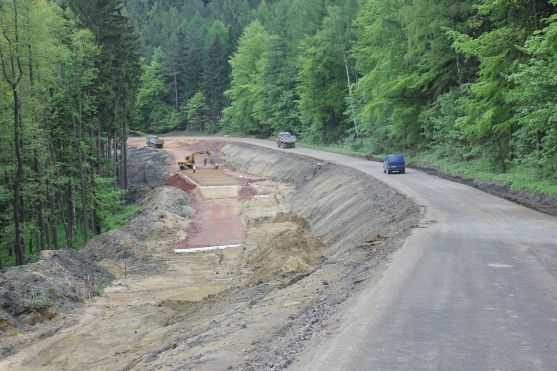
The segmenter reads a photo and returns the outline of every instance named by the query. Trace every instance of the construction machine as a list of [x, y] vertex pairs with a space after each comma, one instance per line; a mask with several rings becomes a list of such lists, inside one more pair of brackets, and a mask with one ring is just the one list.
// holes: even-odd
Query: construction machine
[[148, 135], [146, 138], [146, 143], [148, 147], [163, 148], [164, 143], [164, 139], [160, 138], [157, 136]]
[[195, 165], [195, 159], [197, 155], [206, 155], [208, 160], [214, 169], [218, 169], [220, 164], [216, 164], [210, 151], [206, 150], [204, 151], [197, 151], [185, 157], [183, 161], [179, 161], [178, 164], [180, 170], [193, 169]]

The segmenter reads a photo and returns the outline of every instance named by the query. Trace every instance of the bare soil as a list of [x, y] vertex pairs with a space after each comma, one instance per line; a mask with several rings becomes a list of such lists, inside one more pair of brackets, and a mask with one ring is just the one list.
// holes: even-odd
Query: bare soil
[[[319, 333], [337, 307], [358, 288], [359, 283], [371, 278], [416, 222], [419, 215], [417, 206], [378, 181], [355, 171], [310, 159], [245, 145], [227, 145], [221, 141], [200, 141], [166, 137], [165, 147], [173, 162], [192, 150], [211, 149], [226, 167], [217, 173], [200, 172], [190, 182], [188, 171], [172, 177], [178, 167], [167, 163], [170, 186], [156, 187], [141, 198], [142, 212], [120, 231], [111, 231], [92, 240], [82, 254], [116, 278], [101, 296], [88, 301], [85, 305], [15, 335], [0, 336], [0, 345], [7, 357], [0, 361], [0, 369], [199, 369], [203, 370], [246, 369], [282, 369], [291, 364], [307, 341]], [[174, 248], [235, 243], [241, 246], [213, 252], [174, 254]], [[195, 189], [182, 186], [180, 178], [197, 185]], [[142, 139], [135, 139], [135, 145], [142, 146]]]

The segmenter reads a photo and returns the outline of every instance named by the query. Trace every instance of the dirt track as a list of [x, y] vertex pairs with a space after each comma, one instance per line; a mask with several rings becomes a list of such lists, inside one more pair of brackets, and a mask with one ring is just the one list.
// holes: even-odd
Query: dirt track
[[[233, 369], [283, 368], [293, 362], [303, 345], [326, 325], [330, 314], [366, 280], [375, 277], [374, 272], [401, 242], [406, 232], [417, 221], [418, 209], [402, 196], [373, 179], [352, 170], [306, 158], [284, 157], [273, 151], [236, 145], [225, 146], [222, 141], [199, 142], [182, 139], [167, 139], [167, 148], [175, 160], [194, 148], [220, 150], [216, 157], [227, 163], [226, 178], [210, 176], [211, 182], [198, 174], [183, 174], [197, 186], [186, 198], [180, 189], [169, 187], [157, 188], [142, 199], [143, 211], [121, 231], [98, 237], [85, 249], [118, 279], [100, 297], [82, 307], [29, 330], [22, 335], [31, 340], [15, 344], [11, 337], [0, 338], [0, 346], [10, 344], [12, 355], [0, 362], [0, 368], [21, 369], [109, 369], [130, 368]], [[226, 243], [242, 245], [221, 251], [189, 254], [174, 254], [174, 248]], [[43, 340], [36, 337], [45, 327], [57, 325]], [[226, 188], [212, 188], [211, 180]], [[126, 261], [127, 277], [122, 269]]]

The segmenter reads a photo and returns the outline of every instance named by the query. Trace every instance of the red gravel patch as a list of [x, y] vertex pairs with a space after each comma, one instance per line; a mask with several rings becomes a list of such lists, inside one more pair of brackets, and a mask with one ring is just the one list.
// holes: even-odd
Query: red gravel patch
[[179, 242], [175, 247], [182, 248], [189, 248], [226, 245], [233, 244], [240, 244], [244, 242], [246, 227], [239, 215], [240, 211], [240, 203], [236, 200], [213, 200], [209, 201], [203, 201], [198, 204], [198, 212], [187, 231], [189, 234], [186, 241]]
[[254, 187], [250, 186], [243, 186], [240, 190], [238, 194], [240, 200], [247, 200], [252, 198], [258, 194], [257, 190]]
[[165, 185], [173, 186], [178, 188], [184, 191], [185, 192], [190, 193], [194, 191], [197, 187], [196, 185], [184, 178], [178, 174], [175, 174], [175, 175], [171, 177], [166, 180]]
[[243, 186], [240, 190], [238, 194], [239, 195], [239, 199], [243, 201], [248, 200], [255, 197], [256, 196], [265, 196], [270, 195], [273, 193], [273, 189], [269, 188], [256, 186], [248, 184], [248, 185]]

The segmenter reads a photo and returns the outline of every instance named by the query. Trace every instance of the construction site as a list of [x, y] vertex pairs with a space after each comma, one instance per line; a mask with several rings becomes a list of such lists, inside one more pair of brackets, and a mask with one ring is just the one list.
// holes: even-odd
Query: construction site
[[[129, 140], [130, 200], [142, 208], [122, 229], [107, 232], [92, 239], [82, 251], [47, 251], [39, 262], [4, 274], [0, 294], [0, 305], [8, 310], [0, 323], [0, 369], [262, 369], [282, 369], [292, 364], [306, 342], [321, 333], [337, 309], [363, 282], [377, 277], [392, 251], [398, 248], [419, 217], [419, 208], [406, 198], [377, 180], [352, 169], [288, 153], [241, 143], [181, 138], [165, 138], [164, 149], [146, 148], [143, 137]], [[28, 290], [10, 290], [11, 284], [22, 280], [30, 282]], [[46, 299], [36, 306], [38, 294]]]

